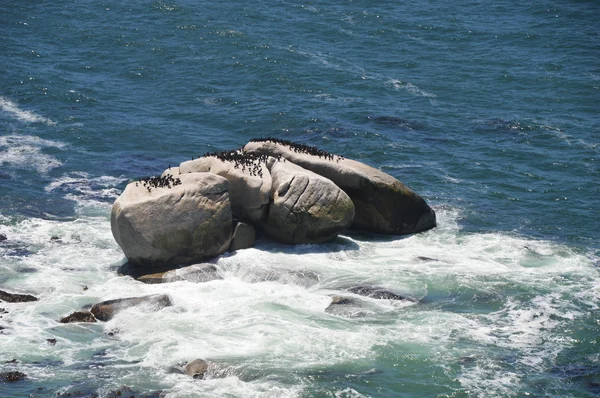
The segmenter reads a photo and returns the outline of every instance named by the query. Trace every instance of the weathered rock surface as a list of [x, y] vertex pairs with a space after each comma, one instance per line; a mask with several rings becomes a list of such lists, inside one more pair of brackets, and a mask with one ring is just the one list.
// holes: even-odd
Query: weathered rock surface
[[90, 311], [95, 317], [97, 319], [101, 321], [107, 321], [111, 319], [120, 311], [127, 308], [143, 305], [154, 310], [159, 310], [165, 307], [174, 305], [173, 304], [169, 296], [164, 294], [157, 294], [148, 296], [125, 298], [105, 301], [95, 304]]
[[87, 322], [96, 322], [96, 319], [92, 313], [88, 311], [76, 311], [60, 320], [60, 323], [66, 323]]
[[242, 222], [238, 222], [235, 226], [233, 234], [233, 238], [229, 247], [228, 251], [234, 251], [253, 247], [255, 243], [256, 237], [256, 233], [254, 228], [252, 225]]
[[338, 187], [328, 179], [305, 169], [290, 162], [282, 162], [271, 158], [268, 163], [272, 178], [272, 201], [269, 207], [267, 219], [262, 225], [269, 235], [279, 241], [292, 244], [313, 243], [321, 243], [331, 240], [340, 232], [351, 225], [354, 215], [354, 206], [350, 198]]
[[232, 210], [233, 215], [237, 218], [253, 222], [258, 222], [264, 218], [269, 202], [269, 197], [272, 183], [270, 174], [265, 164], [260, 161], [248, 161], [248, 165], [244, 164], [240, 164], [233, 161], [225, 161], [213, 156], [208, 156], [194, 160], [183, 162], [179, 167], [180, 173], [205, 172], [214, 173], [227, 179], [229, 183], [229, 193]]
[[111, 215], [111, 226], [114, 238], [132, 264], [147, 266], [162, 266], [196, 262], [205, 258], [216, 256], [228, 250], [232, 232], [232, 218], [228, 191], [228, 183], [225, 178], [209, 173], [189, 173], [178, 175], [181, 184], [156, 187], [137, 182], [130, 183], [122, 194], [114, 203]]
[[346, 290], [353, 293], [359, 295], [376, 299], [399, 300], [407, 300], [407, 298], [385, 289], [385, 288], [375, 286], [364, 285], [354, 286]]
[[0, 291], [0, 300], [3, 301], [13, 303], [28, 302], [35, 301], [39, 300], [37, 298], [31, 295], [27, 294], [21, 294], [11, 293], [1, 290]]
[[208, 363], [201, 359], [197, 359], [190, 362], [186, 365], [184, 369], [184, 373], [196, 379], [202, 379], [207, 371], [208, 369]]
[[251, 153], [258, 153], [275, 157], [280, 156], [306, 169], [330, 179], [352, 198], [356, 212], [352, 226], [355, 229], [388, 234], [403, 234], [414, 233], [430, 229], [436, 226], [436, 219], [434, 211], [428, 206], [424, 199], [393, 177], [381, 171], [360, 162], [335, 156], [327, 156], [320, 153], [312, 154], [298, 146], [291, 146], [271, 141], [249, 142], [243, 149]]

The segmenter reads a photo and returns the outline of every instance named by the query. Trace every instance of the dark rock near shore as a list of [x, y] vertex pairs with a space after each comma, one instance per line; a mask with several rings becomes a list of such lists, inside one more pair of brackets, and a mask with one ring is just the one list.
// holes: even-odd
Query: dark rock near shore
[[208, 369], [208, 363], [201, 359], [197, 359], [190, 362], [186, 365], [184, 369], [184, 373], [196, 379], [202, 379], [207, 371]]
[[68, 316], [61, 319], [60, 322], [63, 323], [88, 322], [96, 322], [96, 319], [92, 313], [87, 311], [76, 311]]
[[5, 291], [0, 290], [0, 301], [3, 301], [13, 303], [28, 302], [35, 301], [39, 300], [37, 298], [31, 295], [27, 294], [23, 294], [9, 293]]
[[9, 372], [4, 372], [0, 373], [0, 382], [15, 382], [26, 379], [27, 375], [21, 372], [17, 371], [11, 371]]
[[91, 312], [95, 317], [97, 319], [101, 321], [107, 321], [111, 319], [120, 311], [127, 308], [143, 305], [158, 310], [168, 306], [172, 306], [173, 304], [169, 296], [164, 294], [156, 294], [147, 296], [126, 298], [104, 301], [96, 304], [91, 308]]

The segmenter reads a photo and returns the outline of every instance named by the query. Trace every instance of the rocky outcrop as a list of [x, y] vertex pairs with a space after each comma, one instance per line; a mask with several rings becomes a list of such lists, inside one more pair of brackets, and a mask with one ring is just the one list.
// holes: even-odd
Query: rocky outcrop
[[179, 167], [180, 173], [203, 172], [209, 172], [226, 178], [229, 182], [229, 195], [234, 217], [255, 223], [261, 221], [265, 216], [269, 201], [269, 196], [271, 189], [271, 177], [265, 163], [266, 157], [241, 154], [237, 151], [229, 151], [215, 154], [184, 162]]
[[284, 162], [271, 158], [268, 162], [268, 167], [272, 177], [271, 203], [269, 207], [267, 218], [262, 224], [266, 232], [275, 239], [285, 243], [295, 244], [310, 243], [322, 243], [330, 240], [351, 224], [354, 217], [354, 206], [350, 198], [338, 187], [328, 179], [305, 169], [290, 162]]
[[205, 258], [217, 256], [228, 249], [232, 233], [232, 218], [228, 190], [228, 183], [225, 178], [209, 173], [186, 173], [176, 177], [170, 176], [144, 180], [128, 184], [125, 190], [113, 205], [111, 216], [111, 226], [114, 238], [132, 264], [147, 266], [162, 266], [196, 262]]
[[318, 149], [280, 140], [270, 139], [259, 139], [248, 143], [243, 149], [250, 153], [256, 153], [276, 157], [280, 156], [304, 168], [327, 178], [332, 181], [348, 194], [354, 203], [355, 209], [355, 216], [352, 225], [355, 229], [388, 234], [404, 234], [420, 232], [435, 227], [436, 223], [435, 213], [427, 204], [424, 199], [393, 177], [381, 171], [360, 162], [332, 155]]
[[38, 300], [37, 298], [31, 295], [27, 294], [21, 294], [11, 293], [1, 290], [0, 291], [0, 301], [8, 302], [13, 303], [29, 302]]
[[103, 321], [107, 321], [111, 319], [120, 311], [124, 309], [143, 305], [148, 308], [152, 308], [154, 310], [159, 310], [165, 307], [172, 306], [173, 304], [169, 296], [164, 294], [156, 294], [147, 296], [126, 298], [104, 301], [96, 304], [91, 308], [90, 312], [94, 315], [97, 320]]
[[184, 367], [184, 373], [196, 379], [202, 379], [207, 371], [208, 369], [208, 363], [201, 359], [197, 359], [190, 362]]
[[234, 251], [253, 247], [255, 242], [256, 236], [255, 228], [251, 225], [243, 222], [237, 222], [234, 228], [233, 237], [229, 250], [230, 252]]
[[96, 319], [92, 313], [88, 311], [76, 311], [69, 315], [60, 319], [60, 323], [73, 323], [82, 322], [91, 323], [96, 322]]

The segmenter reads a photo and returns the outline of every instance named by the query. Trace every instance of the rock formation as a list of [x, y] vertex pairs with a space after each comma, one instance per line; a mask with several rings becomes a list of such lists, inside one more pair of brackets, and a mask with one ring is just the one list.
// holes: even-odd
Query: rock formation
[[244, 150], [248, 152], [284, 158], [306, 169], [328, 178], [348, 194], [354, 203], [355, 209], [355, 215], [352, 227], [356, 229], [387, 234], [404, 234], [420, 232], [435, 227], [436, 223], [435, 213], [422, 198], [392, 176], [365, 164], [352, 160], [333, 155], [315, 148], [276, 139], [269, 138], [253, 140], [245, 146]]
[[[233, 251], [251, 246], [255, 238], [254, 227], [281, 242], [292, 244], [320, 243], [331, 240], [347, 228], [386, 234], [407, 234], [428, 230], [436, 225], [435, 213], [422, 198], [392, 176], [362, 163], [344, 158], [313, 147], [273, 138], [251, 140], [243, 149], [208, 154], [195, 160], [183, 162], [177, 167], [170, 167], [159, 177], [146, 178], [129, 184], [114, 204], [111, 215], [111, 226], [113, 234], [132, 266], [140, 269], [145, 268], [144, 282], [157, 283], [165, 281], [166, 271], [222, 254], [227, 250]], [[234, 225], [233, 218], [242, 222]], [[235, 239], [231, 236], [235, 225]]]
[[125, 190], [113, 205], [111, 217], [111, 226], [114, 237], [131, 263], [146, 266], [161, 266], [195, 262], [205, 258], [217, 256], [228, 249], [232, 233], [232, 218], [226, 179], [211, 173], [187, 173], [171, 179], [177, 183], [169, 183], [170, 179], [163, 177], [128, 184]]
[[210, 154], [195, 160], [183, 162], [179, 167], [180, 173], [201, 172], [210, 172], [221, 176], [227, 179], [229, 183], [229, 195], [234, 217], [254, 223], [259, 222], [264, 218], [269, 202], [269, 195], [271, 191], [271, 177], [266, 165], [266, 157], [259, 155], [250, 155], [235, 151]]
[[267, 219], [262, 225], [268, 234], [274, 238], [285, 243], [297, 244], [308, 243], [322, 243], [330, 240], [351, 224], [354, 217], [354, 206], [350, 198], [341, 189], [328, 179], [298, 166], [290, 162], [281, 162], [271, 158], [267, 164], [272, 177], [272, 202], [269, 207]]

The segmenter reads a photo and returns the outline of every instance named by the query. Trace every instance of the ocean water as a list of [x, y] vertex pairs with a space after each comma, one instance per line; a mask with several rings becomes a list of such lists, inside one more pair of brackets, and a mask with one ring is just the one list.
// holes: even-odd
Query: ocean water
[[[0, 233], [9, 238], [0, 244], [0, 289], [33, 294], [41, 299], [34, 303], [0, 303], [0, 372], [19, 370], [29, 377], [24, 381], [0, 384], [1, 397], [108, 396], [121, 385], [143, 394], [161, 390], [168, 397], [591, 397], [600, 394], [600, 248], [598, 231], [600, 182], [600, 4], [595, 1], [534, 2], [418, 1], [414, 2], [353, 0], [309, 1], [57, 1], [49, 2], [0, 2]], [[254, 136], [290, 139], [364, 162], [393, 175], [424, 197], [438, 213], [438, 228], [414, 236], [386, 237], [347, 233], [328, 244], [291, 247], [261, 239], [255, 247], [212, 260], [223, 280], [145, 285], [115, 272], [127, 260], [110, 234], [110, 206], [130, 180], [151, 175], [207, 152], [237, 148]], [[130, 308], [104, 324], [59, 324], [58, 319], [86, 305], [103, 300], [153, 293], [169, 293], [175, 306], [152, 312]], [[407, 302], [368, 299], [359, 316], [324, 312], [332, 297], [357, 284], [378, 285], [410, 298]], [[172, 371], [172, 366], [197, 358], [212, 362], [207, 380], [195, 380]]]

